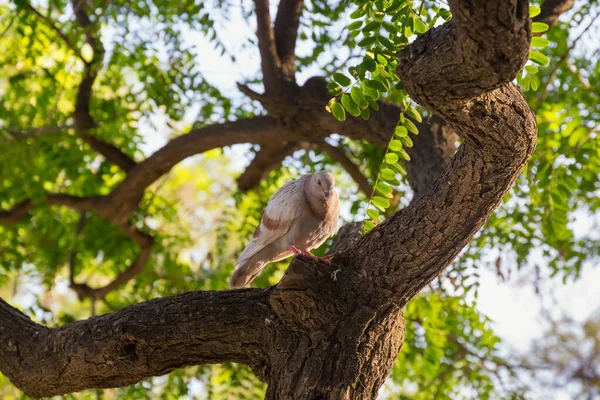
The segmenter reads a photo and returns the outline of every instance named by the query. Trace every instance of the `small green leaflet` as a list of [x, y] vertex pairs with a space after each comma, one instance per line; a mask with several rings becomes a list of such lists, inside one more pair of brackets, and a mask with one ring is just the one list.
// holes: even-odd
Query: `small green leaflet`
[[537, 33], [539, 33], [547, 31], [549, 27], [546, 23], [538, 22], [533, 22], [532, 25], [532, 32]]
[[389, 200], [383, 197], [379, 196], [373, 196], [372, 201], [373, 204], [382, 211], [385, 211], [388, 207], [389, 209], [390, 204]]
[[361, 115], [361, 111], [359, 107], [354, 101], [351, 97], [345, 94], [342, 94], [341, 99], [342, 106], [352, 115], [356, 117]]
[[336, 102], [331, 106], [331, 111], [335, 118], [341, 121], [342, 121], [346, 120], [346, 116], [345, 111], [341, 104], [340, 104]]
[[422, 118], [420, 114], [413, 108], [412, 107], [408, 107], [405, 111], [405, 114], [409, 115], [407, 116], [409, 117], [416, 121], [420, 123], [422, 122]]
[[549, 60], [548, 59], [545, 55], [539, 52], [535, 51], [531, 51], [529, 55], [529, 58], [533, 61], [543, 66], [547, 65]]
[[348, 86], [351, 84], [351, 80], [348, 77], [341, 73], [335, 73], [333, 76], [334, 80], [343, 86]]

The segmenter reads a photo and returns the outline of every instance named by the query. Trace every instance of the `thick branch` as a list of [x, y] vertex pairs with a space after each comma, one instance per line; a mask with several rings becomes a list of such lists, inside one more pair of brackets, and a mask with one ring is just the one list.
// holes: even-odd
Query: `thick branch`
[[126, 221], [130, 213], [136, 209], [145, 189], [166, 173], [178, 163], [187, 157], [213, 149], [247, 142], [260, 144], [276, 141], [281, 141], [281, 129], [271, 117], [258, 117], [247, 119], [204, 127], [178, 137], [172, 140], [144, 161], [131, 170], [126, 178], [110, 195], [110, 202], [101, 213], [120, 221]]
[[272, 25], [268, 0], [255, 0], [257, 24], [257, 31], [258, 45], [261, 57], [261, 64], [265, 89], [265, 93], [272, 93], [276, 94], [279, 87], [279, 82], [281, 67], [281, 62], [277, 53], [275, 38], [275, 34]]
[[281, 63], [283, 78], [290, 81], [294, 80], [296, 68], [295, 61], [295, 50], [300, 20], [304, 4], [304, 0], [281, 0], [279, 4], [274, 26], [274, 33], [277, 51]]
[[455, 20], [431, 30], [401, 52], [398, 72], [412, 98], [427, 106], [449, 123], [463, 140], [463, 144], [442, 176], [420, 197], [403, 210], [373, 230], [362, 240], [354, 257], [359, 265], [377, 266], [367, 271], [365, 279], [375, 281], [382, 296], [394, 296], [403, 305], [445, 268], [457, 255], [498, 206], [534, 150], [537, 130], [534, 117], [519, 89], [509, 83], [527, 60], [530, 36], [527, 1], [517, 0], [503, 3], [479, 1], [464, 3], [456, 0], [450, 2]]
[[272, 336], [269, 321], [274, 319], [267, 300], [270, 290], [255, 289], [247, 290], [212, 292], [195, 292], [143, 302], [114, 313], [49, 329], [37, 324], [0, 299], [0, 371], [29, 396], [48, 397], [87, 389], [126, 386], [152, 376], [162, 375], [185, 366], [233, 361], [253, 366], [257, 372], [265, 362], [264, 348]]
[[265, 144], [255, 155], [254, 159], [250, 163], [246, 169], [240, 176], [237, 181], [239, 190], [246, 191], [254, 188], [259, 185], [260, 181], [263, 179], [289, 155], [293, 154], [299, 147], [298, 142], [290, 142], [285, 144], [279, 143]]
[[327, 154], [335, 161], [340, 164], [353, 179], [357, 183], [359, 187], [367, 197], [370, 197], [373, 192], [373, 188], [366, 177], [362, 173], [357, 165], [351, 160], [348, 157], [343, 150], [324, 141], [315, 142], [316, 147]]
[[[401, 52], [398, 70], [403, 75], [411, 75], [411, 97], [425, 107], [435, 110], [442, 99], [447, 104], [472, 98], [500, 87], [516, 77], [526, 63], [531, 36], [528, 16], [527, 1], [513, 1], [507, 2], [487, 2], [477, 1], [459, 5], [455, 2], [450, 2], [453, 13], [453, 20], [429, 31]], [[456, 60], [463, 60], [462, 64]]]

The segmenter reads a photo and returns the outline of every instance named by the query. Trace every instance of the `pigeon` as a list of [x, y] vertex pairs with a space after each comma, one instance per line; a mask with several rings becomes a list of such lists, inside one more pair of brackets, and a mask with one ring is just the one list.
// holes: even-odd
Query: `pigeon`
[[327, 171], [320, 171], [314, 174], [307, 174], [286, 183], [273, 194], [264, 211], [259, 225], [256, 229], [252, 238], [237, 260], [234, 271], [229, 281], [230, 287], [235, 288], [241, 288], [251, 283], [267, 264], [284, 259], [292, 255], [296, 256], [301, 255], [329, 263], [332, 256], [316, 257], [309, 251], [318, 247], [334, 233], [339, 216], [339, 197], [335, 189], [335, 177]]

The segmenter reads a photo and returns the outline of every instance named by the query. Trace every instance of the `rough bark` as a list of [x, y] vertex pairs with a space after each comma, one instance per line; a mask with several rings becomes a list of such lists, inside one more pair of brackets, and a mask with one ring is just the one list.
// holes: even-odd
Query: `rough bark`
[[411, 159], [406, 164], [407, 179], [414, 193], [413, 199], [420, 197], [444, 171], [456, 151], [456, 144], [458, 137], [455, 132], [443, 119], [434, 114], [425, 124], [417, 124], [419, 131], [418, 135], [413, 136], [414, 147], [406, 149]]
[[104, 388], [129, 385], [151, 376], [162, 375], [182, 366], [231, 361], [252, 365], [259, 370], [267, 361], [264, 349], [273, 333], [267, 321], [272, 317], [268, 301], [270, 289], [262, 290], [219, 292], [197, 292], [148, 301], [125, 308], [115, 313], [65, 325], [59, 328], [50, 329], [35, 323], [0, 299], [0, 371], [8, 377], [14, 385], [32, 397], [45, 397], [78, 391], [88, 388]]
[[[249, 364], [258, 376], [268, 383], [268, 399], [374, 399], [402, 345], [404, 330], [401, 308], [452, 261], [462, 248], [490, 216], [521, 171], [536, 145], [536, 122], [520, 91], [510, 82], [527, 60], [530, 36], [527, 0], [499, 2], [450, 0], [454, 20], [428, 32], [401, 52], [398, 71], [411, 97], [443, 118], [462, 140], [462, 145], [440, 177], [408, 206], [361, 238], [352, 227], [344, 230], [332, 248], [334, 258], [329, 266], [301, 257], [294, 259], [280, 283], [275, 288], [217, 292], [198, 292], [141, 303], [112, 314], [51, 329], [38, 326], [2, 301], [0, 307], [0, 370], [28, 394], [38, 396], [64, 393], [86, 388], [122, 386], [184, 366], [202, 363], [233, 361]], [[307, 141], [318, 123], [356, 138], [376, 132], [387, 132], [388, 117], [343, 125], [312, 105], [324, 88], [321, 81], [312, 80], [297, 90], [298, 109], [284, 117], [249, 120], [230, 124], [224, 138], [210, 127], [175, 140], [144, 162], [134, 167], [118, 190], [131, 190], [136, 196], [176, 161], [229, 140], [274, 140], [282, 129], [289, 129], [304, 118], [312, 118], [290, 133], [296, 140]]]

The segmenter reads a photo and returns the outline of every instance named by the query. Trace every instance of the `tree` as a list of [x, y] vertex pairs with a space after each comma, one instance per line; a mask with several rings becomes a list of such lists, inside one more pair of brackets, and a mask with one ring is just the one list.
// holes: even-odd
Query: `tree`
[[[363, 41], [350, 34], [337, 42], [370, 50], [383, 58], [364, 56], [356, 81], [364, 81], [364, 71], [374, 67], [368, 105], [355, 113], [364, 94], [337, 95], [338, 87], [350, 85], [333, 71], [348, 62], [336, 59], [325, 70], [340, 86], [315, 76], [299, 86], [295, 70], [317, 64], [319, 53], [336, 41], [323, 27], [356, 7], [343, 1], [334, 5], [314, 2], [306, 23], [316, 48], [312, 56], [297, 58], [296, 43], [308, 30], [301, 25], [304, 2], [281, 0], [272, 23], [267, 0], [253, 2], [264, 93], [251, 89], [252, 81], [238, 87], [254, 103], [232, 104], [195, 69], [193, 51], [185, 47], [181, 37], [186, 28], [201, 31], [221, 46], [211, 13], [193, 2], [161, 2], [157, 4], [73, 1], [70, 5], [51, 1], [46, 11], [25, 1], [6, 8], [2, 18], [8, 51], [2, 63], [7, 77], [5, 108], [0, 115], [6, 143], [0, 157], [2, 176], [2, 278], [8, 280], [31, 264], [49, 286], [66, 264], [70, 288], [94, 306], [101, 301], [109, 309], [159, 295], [164, 296], [89, 319], [48, 329], [1, 300], [0, 306], [0, 370], [17, 387], [30, 396], [51, 396], [92, 388], [122, 387], [190, 365], [234, 362], [248, 365], [256, 376], [267, 383], [266, 398], [374, 398], [389, 373], [407, 336], [414, 341], [415, 329], [404, 325], [403, 307], [427, 330], [427, 341], [438, 341], [428, 360], [436, 394], [456, 391], [458, 386], [443, 379], [464, 367], [453, 365], [468, 354], [493, 359], [496, 339], [480, 316], [462, 300], [469, 293], [465, 263], [478, 259], [490, 238], [498, 248], [511, 247], [522, 264], [540, 240], [547, 247], [553, 271], [576, 275], [584, 260], [598, 251], [596, 241], [575, 239], [567, 226], [569, 206], [576, 203], [597, 211], [598, 147], [594, 140], [598, 128], [587, 123], [600, 120], [592, 90], [587, 89], [588, 114], [564, 115], [543, 97], [565, 98], [564, 88], [550, 86], [565, 73], [580, 86], [598, 85], [598, 67], [586, 76], [565, 70], [565, 55], [551, 68], [539, 99], [529, 100], [541, 113], [562, 114], [539, 122], [549, 133], [567, 124], [569, 136], [541, 136], [544, 151], [535, 155], [526, 175], [520, 175], [535, 148], [537, 124], [525, 97], [512, 82], [517, 76], [526, 88], [541, 86], [535, 68], [520, 74], [527, 61], [531, 38], [528, 2], [515, 0], [501, 4], [450, 2], [451, 20], [433, 28], [439, 18], [449, 19], [449, 11], [427, 2], [361, 2]], [[390, 217], [362, 237], [356, 223], [343, 226], [328, 250], [335, 258], [329, 267], [300, 257], [292, 261], [277, 286], [230, 291], [182, 291], [200, 288], [187, 280], [173, 289], [160, 282], [191, 274], [191, 265], [176, 257], [181, 248], [190, 248], [189, 239], [176, 226], [180, 222], [174, 194], [158, 195], [160, 180], [187, 157], [240, 143], [260, 144], [252, 162], [237, 181], [241, 191], [264, 187], [237, 200], [238, 211], [254, 216], [277, 183], [266, 179], [287, 179], [285, 172], [267, 175], [296, 149], [317, 149], [350, 173], [366, 196], [353, 206], [357, 213], [378, 186], [379, 169], [399, 120], [418, 136], [400, 135], [409, 161], [393, 173], [410, 184], [415, 196], [405, 208], [401, 201], [402, 181], [394, 185], [395, 195], [381, 207]], [[204, 102], [194, 127], [175, 127], [182, 132], [150, 156], [142, 159], [137, 129], [143, 118], [162, 111], [173, 121], [181, 121], [189, 105]], [[534, 206], [526, 211], [509, 204], [514, 215], [494, 217], [443, 279], [461, 286], [463, 298], [433, 291], [424, 299], [411, 300], [447, 268], [491, 216], [516, 180], [515, 199], [531, 196]], [[559, 15], [571, 7], [572, 1], [545, 1], [536, 21], [556, 25]], [[430, 320], [435, 315], [453, 321], [457, 331], [468, 325], [481, 339], [466, 332], [435, 335]], [[482, 366], [465, 371], [478, 391], [494, 391], [490, 379]], [[422, 33], [412, 43], [391, 42], [394, 59], [386, 58], [386, 37], [370, 31], [385, 28], [391, 39]], [[207, 262], [233, 257], [224, 245], [232, 238], [224, 233], [225, 240], [213, 249]], [[122, 28], [123, 40], [106, 43], [101, 27]], [[406, 103], [405, 92], [429, 113], [426, 123]], [[575, 163], [557, 168], [556, 154], [571, 152]], [[381, 24], [383, 11], [404, 16], [394, 24]], [[92, 283], [81, 278], [96, 268], [103, 275]], [[221, 288], [230, 269], [202, 271], [222, 278]], [[549, 51], [563, 52], [567, 37], [563, 35]], [[349, 153], [354, 150], [367, 157], [361, 168]], [[422, 319], [411, 304], [432, 307]], [[336, 143], [324, 140], [333, 132], [345, 137]], [[154, 32], [163, 44], [153, 48]], [[506, 233], [507, 223], [520, 235]], [[375, 102], [382, 93], [387, 101]]]

